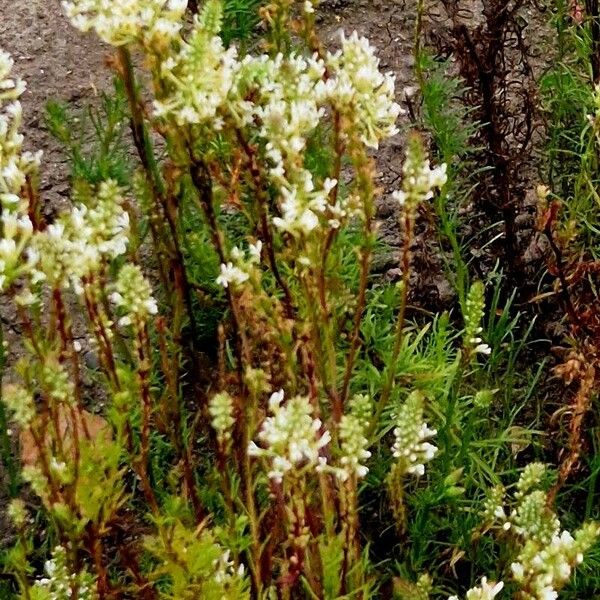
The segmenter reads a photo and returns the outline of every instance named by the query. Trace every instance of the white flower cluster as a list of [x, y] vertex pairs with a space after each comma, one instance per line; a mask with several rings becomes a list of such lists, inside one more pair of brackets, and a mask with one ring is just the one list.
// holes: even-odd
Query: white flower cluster
[[43, 231], [36, 234], [32, 241], [32, 250], [39, 259], [38, 269], [42, 274], [37, 279], [46, 278], [52, 285], [63, 286], [70, 282], [77, 293], [82, 291], [81, 279], [98, 271], [104, 263], [126, 253], [129, 231], [129, 215], [123, 207], [124, 201], [121, 190], [114, 181], [109, 180], [100, 184], [97, 192], [86, 199], [86, 203], [78, 204]]
[[269, 461], [268, 477], [277, 483], [281, 483], [285, 475], [294, 469], [299, 473], [306, 469], [322, 470], [326, 465], [326, 458], [320, 455], [321, 451], [329, 442], [331, 437], [328, 431], [321, 433], [322, 425], [320, 419], [313, 418], [313, 408], [308, 398], [303, 396], [297, 396], [282, 404], [285, 393], [281, 390], [272, 394], [269, 400], [269, 416], [264, 420], [258, 435], [258, 440], [263, 446], [259, 446], [254, 442], [250, 443], [248, 449], [250, 456], [264, 457]]
[[270, 175], [280, 192], [279, 201], [281, 216], [274, 219], [275, 226], [296, 236], [308, 234], [318, 228], [320, 223], [319, 216], [327, 214], [327, 219], [335, 227], [345, 215], [345, 206], [329, 206], [328, 195], [337, 184], [335, 180], [327, 179], [320, 184], [316, 184], [310, 171], [304, 168], [304, 156], [309, 139], [325, 114], [325, 107], [328, 101], [323, 78], [326, 70], [325, 63], [316, 56], [306, 57], [296, 55], [286, 56], [279, 54], [272, 59], [266, 56], [248, 57], [242, 62], [237, 80], [237, 96], [240, 100], [231, 103], [232, 115], [239, 126], [257, 124], [259, 133], [265, 144], [266, 155], [270, 162]]
[[275, 217], [273, 221], [274, 225], [283, 231], [297, 235], [306, 235], [320, 227], [319, 214], [324, 214], [328, 209], [336, 212], [337, 216], [329, 218], [329, 224], [334, 228], [339, 228], [340, 219], [346, 216], [346, 210], [342, 207], [332, 207], [328, 205], [327, 198], [330, 191], [337, 185], [337, 181], [329, 178], [325, 179], [321, 187], [315, 190], [313, 180], [308, 170], [302, 170], [304, 181], [301, 186], [281, 187], [281, 217]]
[[230, 558], [230, 550], [226, 550], [221, 556], [213, 562], [213, 566], [216, 570], [214, 578], [216, 582], [221, 585], [225, 585], [237, 577], [244, 577], [245, 572], [245, 568], [243, 564], [240, 564], [236, 570], [234, 563]]
[[326, 96], [330, 101], [359, 133], [363, 144], [377, 149], [380, 140], [394, 135], [398, 132], [396, 121], [403, 109], [394, 101], [395, 87], [395, 78], [391, 73], [383, 74], [379, 71], [379, 59], [375, 56], [373, 48], [367, 39], [353, 32], [349, 38], [342, 34], [341, 49], [334, 54], [328, 54], [327, 65], [334, 75], [324, 83]]
[[231, 430], [235, 422], [233, 400], [231, 396], [226, 392], [220, 392], [212, 396], [209, 402], [208, 410], [211, 417], [211, 425], [217, 434], [218, 442], [223, 446], [231, 440]]
[[100, 38], [111, 45], [118, 46], [139, 42], [153, 46], [163, 47], [178, 34], [183, 24], [182, 19], [187, 6], [187, 0], [64, 0], [62, 4], [67, 15], [75, 27], [84, 32], [94, 30]]
[[584, 559], [584, 554], [596, 541], [600, 533], [600, 529], [597, 524], [589, 523], [576, 532], [575, 537], [565, 530], [553, 536], [549, 543], [542, 544], [532, 541], [527, 542], [515, 562], [510, 565], [513, 577], [522, 587], [522, 592], [520, 597], [524, 600], [557, 600], [559, 591], [568, 581], [574, 568], [582, 563]]
[[51, 559], [45, 562], [44, 568], [46, 576], [38, 580], [34, 584], [34, 590], [37, 590], [38, 594], [43, 591], [43, 598], [49, 600], [70, 600], [72, 597], [72, 590], [77, 588], [77, 596], [78, 600], [97, 600], [98, 596], [96, 585], [94, 578], [85, 570], [79, 573], [75, 574], [70, 573], [67, 563], [67, 554], [65, 548], [61, 546], [57, 546], [53, 550]]
[[[488, 582], [487, 578], [483, 577], [481, 581], [481, 585], [477, 587], [468, 590], [465, 596], [466, 600], [493, 600], [502, 590], [505, 584], [501, 581], [497, 583], [493, 582]], [[457, 596], [452, 596], [447, 600], [459, 600]]]
[[224, 106], [234, 81], [234, 77], [239, 64], [236, 59], [237, 53], [235, 47], [224, 48], [221, 39], [211, 25], [220, 23], [220, 4], [211, 0], [205, 6], [201, 16], [195, 16], [193, 29], [187, 40], [182, 42], [178, 53], [167, 58], [160, 66], [160, 71], [163, 81], [168, 87], [168, 93], [164, 99], [155, 101], [155, 116], [160, 117], [171, 116], [179, 126], [202, 124], [209, 122], [213, 129], [218, 130], [222, 127], [223, 119], [218, 113]]
[[156, 301], [152, 295], [152, 289], [150, 284], [143, 274], [139, 266], [134, 264], [126, 264], [120, 269], [115, 286], [115, 290], [110, 296], [111, 302], [125, 313], [118, 321], [121, 326], [133, 325], [137, 327], [143, 326], [147, 321], [149, 317], [158, 313], [158, 307]]
[[363, 464], [371, 455], [368, 446], [368, 441], [366, 437], [366, 432], [369, 426], [369, 419], [371, 415], [371, 402], [369, 396], [357, 395], [350, 400], [349, 406], [350, 410], [348, 414], [342, 416], [339, 427], [339, 439], [341, 454], [340, 463], [342, 467], [339, 472], [338, 477], [343, 480], [347, 479], [352, 474], [361, 479], [367, 474], [369, 469]]
[[334, 106], [343, 116], [347, 129], [358, 130], [363, 143], [376, 147], [379, 140], [396, 132], [395, 122], [401, 108], [394, 102], [394, 78], [390, 75], [382, 75], [378, 69], [378, 61], [367, 41], [354, 33], [350, 38], [342, 37], [342, 49], [323, 60], [315, 56], [309, 57], [279, 54], [272, 58], [266, 55], [248, 56], [238, 62], [234, 48], [225, 50], [217, 34], [220, 19], [216, 5], [209, 3], [200, 17], [196, 18], [193, 30], [187, 41], [181, 41], [179, 53], [162, 61], [161, 73], [167, 92], [155, 104], [155, 114], [160, 117], [170, 116], [179, 125], [207, 123], [217, 132], [228, 118], [237, 128], [255, 127], [264, 143], [272, 179], [280, 191], [279, 205], [282, 215], [274, 219], [275, 226], [294, 235], [305, 235], [319, 228], [320, 218], [331, 227], [338, 227], [351, 211], [347, 199], [338, 198], [336, 204], [330, 204], [327, 197], [338, 182], [329, 178], [318, 184], [304, 165], [304, 156], [309, 139], [326, 113], [327, 107]]
[[262, 248], [262, 241], [259, 240], [255, 243], [249, 245], [248, 251], [247, 255], [236, 246], [232, 249], [230, 255], [232, 260], [220, 265], [220, 273], [215, 282], [225, 288], [232, 286], [233, 288], [240, 286], [249, 280], [251, 275], [255, 270], [255, 266], [260, 263]]
[[14, 420], [20, 427], [25, 428], [29, 425], [35, 416], [36, 412], [33, 396], [27, 389], [21, 386], [13, 384], [6, 384], [2, 390], [2, 401], [11, 413]]
[[516, 561], [511, 564], [512, 576], [522, 587], [521, 597], [525, 600], [555, 600], [558, 596], [558, 590], [567, 583], [574, 568], [583, 562], [584, 554], [596, 540], [600, 533], [600, 528], [595, 523], [586, 523], [573, 537], [569, 531], [561, 530], [561, 525], [557, 516], [548, 506], [546, 493], [538, 488], [542, 484], [546, 471], [545, 465], [538, 463], [532, 463], [525, 468], [518, 481], [515, 496], [517, 507], [511, 511], [510, 520], [523, 545]]
[[41, 153], [33, 154], [22, 151], [23, 136], [19, 131], [22, 120], [22, 109], [19, 99], [25, 89], [24, 81], [11, 79], [11, 72], [14, 64], [9, 54], [0, 49], [0, 210], [1, 214], [0, 259], [0, 292], [7, 288], [17, 278], [28, 270], [31, 264], [23, 261], [22, 258], [33, 229], [28, 213], [28, 202], [22, 195], [28, 177], [34, 176], [39, 168]]
[[409, 143], [403, 168], [403, 182], [402, 190], [395, 191], [391, 196], [402, 206], [406, 205], [408, 210], [413, 210], [422, 203], [433, 198], [435, 190], [443, 187], [447, 181], [447, 165], [443, 164], [432, 169], [429, 160], [425, 155], [420, 141], [414, 139]]
[[[278, 54], [273, 58], [263, 55], [245, 58], [241, 65], [237, 85], [237, 96], [241, 99], [232, 107], [240, 124], [247, 125], [257, 122], [259, 126], [259, 133], [267, 142], [267, 155], [274, 164], [272, 171], [273, 175], [284, 178], [286, 167], [302, 168], [303, 156], [308, 137], [320, 123], [321, 118], [325, 115], [323, 81], [325, 70], [325, 63], [316, 56], [306, 57], [293, 54], [289, 56]], [[245, 100], [252, 95], [252, 101]]]
[[539, 488], [543, 481], [547, 469], [542, 463], [532, 463], [523, 470], [514, 495], [515, 503], [508, 511], [505, 507], [504, 489], [500, 486], [493, 489], [486, 502], [484, 515], [488, 525], [499, 524], [505, 532], [512, 531], [519, 549], [516, 560], [511, 565], [512, 576], [521, 588], [517, 596], [521, 600], [555, 600], [558, 596], [558, 592], [568, 581], [574, 568], [583, 562], [584, 554], [595, 542], [600, 534], [600, 527], [594, 523], [587, 523], [573, 535], [569, 531], [561, 530], [561, 524], [556, 515], [548, 505], [546, 493]]
[[[336, 202], [329, 202], [330, 191], [338, 184], [335, 180], [313, 181], [312, 175], [304, 166], [304, 156], [308, 141], [331, 106], [340, 114], [340, 135], [358, 132], [358, 139], [367, 146], [377, 147], [380, 140], [397, 132], [395, 121], [402, 110], [394, 100], [394, 76], [379, 72], [379, 62], [367, 40], [354, 33], [349, 37], [342, 35], [341, 49], [324, 57], [250, 55], [239, 61], [234, 47], [225, 50], [219, 36], [222, 9], [216, 0], [207, 2], [185, 40], [179, 34], [181, 17], [186, 4], [185, 0], [123, 0], [117, 3], [106, 0], [65, 0], [64, 5], [74, 24], [82, 30], [95, 29], [104, 40], [116, 46], [136, 41], [149, 46], [157, 36], [161, 37], [164, 50], [159, 61], [160, 83], [154, 116], [171, 119], [180, 126], [205, 124], [217, 132], [230, 122], [238, 129], [253, 128], [261, 140], [270, 163], [270, 174], [280, 193], [279, 204], [281, 216], [273, 220], [277, 227], [298, 237], [316, 230], [321, 223], [336, 229], [353, 212], [352, 203], [338, 195]], [[226, 272], [223, 278], [235, 281], [239, 272]]]
[[354, 33], [348, 38], [342, 36], [342, 48], [334, 54], [329, 53], [324, 60], [315, 55], [310, 57], [277, 55], [274, 59], [264, 56], [248, 57], [243, 61], [238, 74], [236, 87], [238, 100], [229, 106], [238, 125], [258, 124], [260, 135], [265, 142], [266, 154], [271, 163], [270, 175], [280, 190], [280, 204], [281, 216], [274, 219], [275, 226], [295, 236], [306, 235], [317, 229], [322, 221], [335, 229], [354, 212], [351, 200], [338, 195], [336, 204], [329, 203], [329, 194], [339, 182], [328, 178], [318, 184], [304, 165], [304, 155], [309, 139], [325, 115], [328, 107], [333, 106], [342, 116], [342, 127], [358, 132], [361, 142], [368, 146], [377, 147], [380, 140], [396, 133], [395, 121], [401, 109], [394, 101], [394, 78], [390, 75], [382, 75], [378, 69], [378, 62], [368, 41]]
[[428, 441], [438, 432], [429, 428], [424, 419], [424, 398], [420, 392], [416, 391], [410, 394], [404, 403], [398, 410], [395, 419], [396, 424], [394, 431], [395, 441], [392, 448], [392, 454], [397, 460], [402, 472], [419, 476], [423, 475], [425, 471], [424, 465], [435, 457], [438, 448]]

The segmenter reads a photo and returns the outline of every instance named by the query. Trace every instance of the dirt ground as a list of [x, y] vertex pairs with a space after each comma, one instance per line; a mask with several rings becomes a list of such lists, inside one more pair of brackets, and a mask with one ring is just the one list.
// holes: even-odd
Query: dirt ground
[[62, 205], [68, 190], [68, 184], [65, 160], [56, 143], [51, 139], [44, 126], [44, 107], [49, 99], [58, 99], [77, 105], [84, 105], [95, 98], [100, 90], [110, 83], [109, 74], [103, 63], [110, 50], [91, 35], [83, 35], [72, 28], [62, 13], [59, 0], [0, 0], [0, 48], [11, 53], [15, 62], [14, 73], [27, 81], [28, 88], [23, 98], [24, 114], [24, 132], [28, 149], [42, 149], [44, 153], [41, 186], [44, 201], [54, 208]]

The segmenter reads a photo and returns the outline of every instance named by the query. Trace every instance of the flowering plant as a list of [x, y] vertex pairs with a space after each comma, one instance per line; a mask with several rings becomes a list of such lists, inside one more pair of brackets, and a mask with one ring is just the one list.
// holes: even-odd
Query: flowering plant
[[[386, 510], [403, 536], [410, 521], [410, 491], [430, 489], [428, 468], [446, 451], [440, 477], [430, 477], [443, 498], [462, 494], [448, 454], [456, 439], [451, 383], [468, 379], [491, 349], [483, 340], [484, 286], [474, 284], [464, 306], [464, 332], [457, 327], [452, 345], [442, 330], [429, 341], [426, 324], [415, 337], [407, 320], [414, 232], [419, 212], [448, 183], [447, 165], [432, 167], [420, 136], [410, 136], [400, 189], [392, 193], [403, 232], [401, 254], [402, 282], [391, 290], [383, 348], [367, 342], [377, 305], [369, 277], [377, 243], [376, 205], [379, 195], [373, 152], [397, 131], [398, 106], [393, 75], [381, 72], [374, 48], [358, 34], [342, 35], [336, 49], [325, 49], [317, 34], [312, 2], [298, 10], [285, 0], [264, 8], [264, 53], [244, 53], [221, 36], [224, 6], [217, 0], [210, 0], [188, 21], [181, 0], [67, 0], [63, 7], [76, 28], [95, 32], [115, 49], [114, 64], [127, 105], [138, 168], [129, 181], [75, 177], [71, 207], [49, 222], [40, 216], [36, 176], [42, 157], [23, 152], [18, 99], [24, 87], [10, 78], [11, 60], [0, 54], [0, 201], [2, 205], [0, 289], [19, 309], [27, 352], [3, 383], [3, 401], [21, 432], [23, 476], [41, 505], [54, 551], [37, 578], [32, 577], [36, 560], [27, 511], [17, 499], [10, 507], [18, 542], [7, 560], [25, 598], [300, 598], [374, 597], [380, 586], [361, 527], [362, 497], [385, 488]], [[428, 339], [443, 376], [412, 377], [430, 359], [422, 357], [422, 340]], [[503, 587], [484, 578], [466, 598], [494, 598]], [[210, 308], [219, 315], [204, 347], [201, 332]], [[131, 50], [142, 54], [147, 76], [139, 78]], [[586, 544], [570, 545], [568, 549], [568, 568]], [[533, 549], [525, 547], [516, 564], [530, 565]], [[524, 590], [538, 573], [523, 569]], [[324, 147], [324, 160], [312, 160], [318, 145]]]

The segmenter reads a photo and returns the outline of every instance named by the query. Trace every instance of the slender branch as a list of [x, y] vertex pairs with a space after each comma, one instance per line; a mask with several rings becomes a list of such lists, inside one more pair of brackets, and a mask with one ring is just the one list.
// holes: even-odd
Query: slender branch
[[295, 312], [292, 296], [287, 282], [283, 279], [280, 273], [275, 256], [273, 239], [269, 225], [266, 208], [268, 205], [268, 199], [263, 186], [263, 178], [256, 157], [255, 151], [250, 145], [239, 130], [236, 130], [236, 136], [248, 159], [248, 166], [251, 176], [254, 189], [257, 195], [257, 205], [259, 212], [259, 216], [261, 232], [266, 248], [270, 266], [272, 272], [278, 285], [282, 291], [284, 298], [284, 307], [287, 318], [293, 319]]
[[6, 350], [4, 344], [3, 326], [0, 320], [0, 448], [1, 458], [8, 475], [10, 496], [15, 497], [18, 493], [19, 484], [17, 463], [12, 452], [10, 435], [8, 429], [8, 421], [5, 406], [2, 397], [2, 386], [6, 361]]
[[391, 358], [387, 366], [387, 376], [383, 390], [377, 403], [374, 417], [371, 424], [369, 433], [367, 438], [371, 439], [375, 432], [381, 417], [390, 397], [396, 378], [396, 368], [398, 359], [404, 338], [404, 331], [410, 281], [411, 259], [411, 249], [414, 231], [414, 224], [415, 216], [413, 212], [409, 210], [404, 213], [404, 224], [405, 232], [401, 262], [402, 266], [402, 282], [400, 304], [396, 324], [394, 343]]

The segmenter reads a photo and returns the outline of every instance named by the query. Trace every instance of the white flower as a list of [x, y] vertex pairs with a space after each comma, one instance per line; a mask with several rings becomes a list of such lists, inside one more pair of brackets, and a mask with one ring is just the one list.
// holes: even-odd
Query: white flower
[[154, 45], [164, 45], [178, 33], [183, 24], [182, 18], [185, 12], [187, 4], [186, 0], [120, 0], [116, 2], [108, 0], [63, 0], [63, 7], [73, 26], [85, 32], [94, 29], [99, 37], [111, 45], [119, 46], [136, 42]]
[[402, 207], [406, 201], [407, 195], [404, 191], [400, 190], [397, 190], [392, 192], [392, 198]]
[[227, 264], [221, 264], [220, 268], [221, 274], [217, 277], [216, 282], [224, 288], [228, 288], [230, 284], [237, 285], [241, 285], [249, 279], [249, 274], [238, 267], [234, 266], [232, 262], [228, 262]]
[[466, 600], [493, 600], [502, 590], [505, 584], [501, 581], [497, 583], [488, 583], [487, 578], [483, 577], [479, 588], [474, 588], [468, 591], [466, 595]]
[[511, 570], [515, 579], [518, 581], [524, 578], [524, 572], [525, 574], [524, 568], [522, 564], [517, 562], [515, 562], [511, 564]]
[[123, 326], [133, 325], [140, 327], [147, 322], [149, 317], [158, 314], [158, 306], [152, 295], [152, 290], [149, 283], [138, 266], [133, 264], [126, 264], [120, 269], [113, 292], [110, 296], [111, 302], [125, 314], [119, 320], [119, 324]]
[[[492, 600], [501, 592], [504, 587], [504, 583], [501, 581], [497, 583], [488, 583], [487, 577], [483, 577], [480, 586], [468, 590], [466, 594], [466, 600]], [[459, 600], [457, 596], [452, 596], [447, 600]]]
[[280, 389], [279, 391], [272, 393], [269, 399], [269, 408], [272, 412], [276, 410], [280, 405], [284, 398], [284, 390]]
[[432, 460], [439, 449], [428, 441], [438, 432], [434, 429], [430, 429], [423, 419], [423, 407], [424, 401], [422, 395], [417, 392], [413, 392], [399, 409], [395, 419], [396, 423], [394, 430], [395, 441], [392, 448], [392, 455], [398, 459], [398, 466], [406, 473], [422, 477], [425, 471], [424, 464]]
[[262, 250], [263, 245], [261, 240], [259, 240], [254, 244], [249, 244], [249, 251], [251, 262], [258, 263], [260, 262]]
[[331, 437], [328, 431], [321, 433], [322, 424], [320, 420], [312, 418], [313, 409], [307, 397], [297, 396], [282, 404], [284, 391], [280, 390], [271, 395], [269, 402], [270, 415], [263, 421], [258, 436], [261, 446], [251, 441], [247, 450], [250, 456], [262, 457], [266, 459], [269, 466], [268, 477], [277, 483], [281, 483], [285, 475], [294, 468], [300, 471], [309, 468], [318, 468], [325, 458], [319, 453], [329, 442]]
[[483, 344], [478, 344], [473, 350], [473, 352], [482, 354], [486, 355], [490, 355], [492, 351], [490, 346], [488, 344], [482, 343]]
[[552, 587], [548, 586], [541, 589], [538, 596], [539, 600], [556, 600], [558, 597], [558, 592], [555, 591]]

